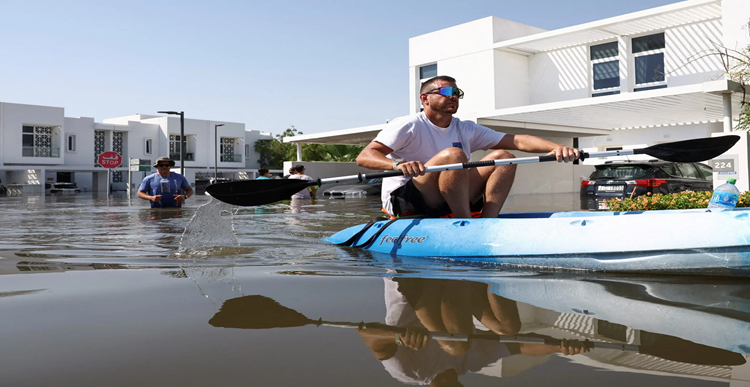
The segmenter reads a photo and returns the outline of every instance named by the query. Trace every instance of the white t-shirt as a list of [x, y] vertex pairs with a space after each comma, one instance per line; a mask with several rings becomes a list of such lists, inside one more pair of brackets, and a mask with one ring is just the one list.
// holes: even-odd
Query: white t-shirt
[[[445, 148], [458, 147], [464, 150], [465, 155], [470, 159], [472, 151], [490, 149], [503, 139], [505, 134], [477, 124], [472, 121], [462, 121], [455, 117], [447, 128], [441, 128], [435, 125], [434, 125], [423, 112], [416, 114], [395, 119], [387, 124], [374, 140], [394, 150], [387, 157], [391, 159], [403, 159], [407, 161], [420, 161], [425, 163]], [[410, 178], [399, 176], [384, 179], [381, 196], [383, 208], [392, 214], [390, 195], [392, 191], [407, 183]]]
[[[510, 356], [510, 352], [505, 344], [491, 341], [473, 341], [470, 348], [465, 355], [457, 356], [450, 355], [440, 348], [436, 340], [430, 340], [427, 346], [417, 351], [405, 347], [399, 346], [394, 356], [381, 362], [386, 370], [395, 379], [406, 384], [429, 385], [436, 376], [445, 370], [453, 369], [460, 375], [470, 372], [477, 372], [503, 358]], [[384, 278], [386, 310], [385, 324], [401, 327], [415, 326], [424, 327], [419, 320], [414, 310], [403, 295], [398, 290], [398, 283], [390, 278]]]
[[[310, 199], [311, 197], [310, 193], [309, 188], [304, 188], [292, 196], [293, 199]], [[294, 174], [289, 176], [288, 179], [296, 179], [312, 181], [314, 180], [313, 178], [307, 175]]]

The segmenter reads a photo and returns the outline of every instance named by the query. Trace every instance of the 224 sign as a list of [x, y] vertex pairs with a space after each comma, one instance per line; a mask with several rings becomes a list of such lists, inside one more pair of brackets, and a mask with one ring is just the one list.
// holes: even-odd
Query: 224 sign
[[730, 159], [715, 159], [717, 160], [713, 160], [713, 172], [731, 171], [735, 171], [734, 164], [734, 160]]

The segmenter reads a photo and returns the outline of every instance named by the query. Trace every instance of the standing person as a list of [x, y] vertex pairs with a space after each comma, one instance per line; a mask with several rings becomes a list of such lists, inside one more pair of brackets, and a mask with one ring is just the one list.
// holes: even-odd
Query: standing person
[[558, 162], [571, 162], [580, 156], [578, 149], [555, 143], [535, 136], [503, 134], [470, 121], [462, 121], [454, 117], [464, 92], [456, 86], [456, 80], [448, 76], [438, 76], [428, 80], [422, 85], [420, 97], [424, 112], [392, 120], [360, 154], [357, 159], [357, 165], [374, 170], [401, 170], [405, 175], [384, 179], [381, 197], [384, 210], [392, 216], [419, 214], [437, 217], [452, 213], [455, 218], [470, 218], [472, 210], [482, 210], [482, 217], [491, 218], [497, 217], [507, 197], [513, 182], [516, 170], [516, 165], [505, 165], [437, 172], [425, 174], [425, 166], [468, 162], [473, 151], [494, 149], [481, 160], [494, 160], [514, 158], [507, 150], [542, 153], [556, 156]]
[[[315, 198], [317, 189], [314, 185], [313, 187], [308, 187], [301, 190], [297, 193], [292, 196], [292, 199], [306, 199]], [[312, 181], [315, 179], [305, 174], [305, 167], [302, 165], [298, 165], [293, 168], [294, 173], [287, 178], [292, 179], [296, 179]], [[290, 174], [292, 171], [290, 169]]]
[[[167, 157], [159, 157], [154, 165], [157, 169], [157, 173], [147, 176], [142, 182], [137, 193], [137, 197], [145, 200], [149, 200], [152, 208], [177, 208], [181, 207], [185, 200], [193, 195], [193, 189], [185, 177], [170, 170], [175, 164], [174, 160]], [[181, 194], [182, 189], [185, 193]]]
[[265, 168], [262, 168], [258, 169], [258, 178], [257, 176], [256, 180], [267, 180], [272, 179], [272, 176], [269, 170]]

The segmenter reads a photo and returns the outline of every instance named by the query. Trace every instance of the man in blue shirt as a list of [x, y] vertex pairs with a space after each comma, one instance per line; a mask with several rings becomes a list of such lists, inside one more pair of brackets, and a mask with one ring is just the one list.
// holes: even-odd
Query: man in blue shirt
[[[175, 165], [175, 161], [167, 157], [159, 157], [154, 165], [157, 169], [157, 173], [147, 176], [142, 182], [137, 193], [137, 197], [145, 200], [149, 200], [152, 208], [177, 208], [181, 207], [186, 198], [192, 196], [194, 191], [185, 177], [177, 173], [171, 172], [171, 168]], [[180, 192], [184, 190], [184, 195]]]

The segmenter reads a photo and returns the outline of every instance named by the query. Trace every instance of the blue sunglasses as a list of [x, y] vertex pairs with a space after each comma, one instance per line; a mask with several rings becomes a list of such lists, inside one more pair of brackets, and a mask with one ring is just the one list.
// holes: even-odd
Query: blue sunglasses
[[436, 92], [441, 95], [448, 97], [456, 96], [460, 99], [462, 99], [465, 93], [460, 89], [456, 87], [441, 87], [426, 91], [425, 94], [433, 94]]

